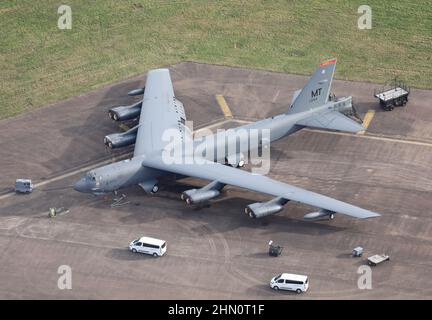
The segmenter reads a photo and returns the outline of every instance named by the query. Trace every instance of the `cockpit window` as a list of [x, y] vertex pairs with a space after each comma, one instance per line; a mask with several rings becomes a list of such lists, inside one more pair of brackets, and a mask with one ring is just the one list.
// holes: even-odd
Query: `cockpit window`
[[95, 181], [96, 179], [96, 177], [94, 173], [93, 172], [89, 172], [85, 175], [85, 179], [91, 181], [89, 180]]

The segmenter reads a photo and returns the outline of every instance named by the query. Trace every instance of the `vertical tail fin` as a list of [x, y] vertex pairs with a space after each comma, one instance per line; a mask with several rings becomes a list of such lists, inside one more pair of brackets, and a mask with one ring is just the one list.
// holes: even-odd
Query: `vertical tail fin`
[[329, 96], [332, 81], [337, 59], [333, 59], [321, 63], [318, 68], [300, 92], [294, 99], [287, 113], [292, 114], [301, 112], [313, 109], [327, 103]]

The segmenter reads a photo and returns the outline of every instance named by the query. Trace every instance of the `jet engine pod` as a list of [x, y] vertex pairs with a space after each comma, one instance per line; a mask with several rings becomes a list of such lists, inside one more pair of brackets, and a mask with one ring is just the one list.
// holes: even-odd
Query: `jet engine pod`
[[328, 210], [324, 209], [320, 209], [318, 212], [314, 212], [306, 214], [304, 217], [305, 220], [315, 221], [324, 220], [330, 220], [334, 219], [334, 216], [335, 212], [333, 211]]
[[150, 194], [154, 194], [159, 190], [158, 181], [155, 179], [148, 179], [150, 180], [146, 180], [140, 183], [139, 184], [139, 185], [145, 192]]
[[261, 202], [255, 203], [248, 205], [245, 209], [245, 213], [250, 216], [248, 217], [255, 218], [259, 218], [270, 215], [275, 214], [283, 210], [283, 206], [289, 201], [281, 197], [277, 197], [267, 202]]
[[264, 203], [258, 202], [259, 203], [255, 203], [248, 205], [245, 209], [245, 213], [249, 215], [249, 217], [254, 218], [259, 218], [278, 213], [278, 212], [282, 211], [283, 207], [284, 206], [276, 203], [267, 203], [269, 202]]
[[181, 200], [186, 201], [187, 198], [189, 198], [189, 196], [197, 191], [197, 189], [189, 189], [191, 190], [184, 191], [181, 195]]
[[226, 159], [226, 164], [227, 164], [233, 167], [243, 167], [245, 163], [243, 153], [237, 153], [239, 154], [235, 154], [229, 155]]
[[135, 143], [137, 133], [136, 132], [131, 132], [117, 133], [111, 134], [104, 137], [104, 144], [111, 149], [116, 148], [124, 147]]
[[210, 189], [212, 190], [204, 190], [192, 189], [186, 191], [182, 193], [181, 198], [183, 200], [189, 205], [198, 203], [206, 201], [216, 197], [220, 195], [220, 191], [218, 190]]
[[137, 118], [140, 114], [142, 104], [142, 100], [132, 105], [126, 106], [120, 106], [112, 108], [109, 110], [108, 114], [111, 119], [117, 121], [123, 121], [132, 119]]

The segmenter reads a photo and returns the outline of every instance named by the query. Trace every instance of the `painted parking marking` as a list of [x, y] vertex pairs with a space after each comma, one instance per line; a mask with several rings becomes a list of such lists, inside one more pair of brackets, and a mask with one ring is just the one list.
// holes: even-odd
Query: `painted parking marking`
[[[369, 110], [366, 114], [363, 121], [363, 127], [366, 129], [368, 128], [375, 114], [375, 110]], [[361, 135], [365, 134], [366, 130], [362, 131], [358, 132], [359, 135]]]
[[227, 118], [233, 118], [232, 112], [231, 111], [227, 103], [226, 102], [225, 98], [221, 95], [215, 95], [216, 99], [226, 119]]

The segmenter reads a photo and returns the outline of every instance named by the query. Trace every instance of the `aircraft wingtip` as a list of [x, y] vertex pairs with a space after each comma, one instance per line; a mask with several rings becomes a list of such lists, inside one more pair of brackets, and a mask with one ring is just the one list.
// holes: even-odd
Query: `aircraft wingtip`
[[332, 64], [337, 62], [337, 60], [335, 57], [334, 59], [326, 60], [328, 61], [321, 62], [319, 66], [322, 67]]
[[153, 69], [148, 72], [148, 75], [153, 74], [164, 74], [169, 73], [169, 69], [165, 68], [160, 68], [158, 69]]
[[369, 215], [365, 217], [365, 219], [372, 218], [376, 218], [381, 216], [382, 215], [374, 212], [372, 212], [368, 214]]

